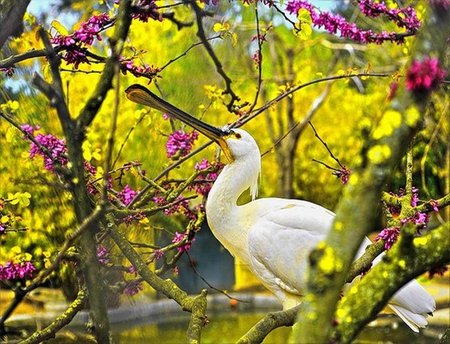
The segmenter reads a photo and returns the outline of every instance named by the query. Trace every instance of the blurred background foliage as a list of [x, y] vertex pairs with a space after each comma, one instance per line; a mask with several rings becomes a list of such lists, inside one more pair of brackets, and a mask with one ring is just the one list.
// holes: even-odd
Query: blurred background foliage
[[[320, 136], [345, 166], [350, 169], [369, 136], [372, 125], [378, 121], [386, 106], [391, 84], [397, 73], [403, 75], [414, 39], [408, 39], [406, 44], [362, 45], [316, 31], [306, 40], [301, 40], [292, 33], [291, 27], [277, 11], [259, 6], [259, 25], [266, 39], [262, 46], [261, 92], [256, 109], [291, 87], [330, 75], [364, 71], [388, 73], [394, 77], [350, 78], [334, 81], [324, 102], [311, 119]], [[172, 21], [133, 22], [123, 56], [135, 57], [135, 63], [161, 68], [168, 64], [149, 87], [170, 102], [209, 123], [221, 126], [238, 119], [226, 109], [227, 97], [223, 97], [224, 82], [202, 45], [196, 45], [199, 41], [193, 13], [188, 6], [180, 5], [170, 9], [180, 22], [194, 24], [178, 29]], [[29, 143], [24, 141], [20, 132], [4, 121], [0, 121], [0, 139], [2, 149], [0, 195], [28, 191], [31, 195], [31, 203], [28, 207], [12, 206], [11, 210], [22, 218], [17, 227], [27, 227], [28, 231], [0, 236], [0, 262], [17, 257], [17, 251], [30, 253], [38, 267], [47, 263], [67, 235], [76, 228], [70, 194], [59, 187], [57, 177], [44, 169], [42, 159], [29, 160]], [[311, 160], [318, 160], [339, 168], [309, 126], [305, 126], [294, 146], [294, 155], [287, 165], [280, 166], [283, 156], [283, 143], [274, 147], [275, 141], [291, 129], [287, 116], [292, 115], [294, 123], [303, 119], [315, 101], [327, 87], [326, 83], [318, 83], [295, 92], [292, 96], [281, 101], [244, 126], [256, 139], [264, 156], [260, 196], [285, 196], [305, 199], [333, 209], [340, 196], [342, 184], [327, 168]], [[150, 179], [156, 176], [170, 163], [164, 147], [171, 130], [181, 128], [181, 124], [163, 119], [162, 114], [127, 101], [123, 90], [133, 83], [149, 84], [149, 80], [129, 75], [121, 75], [121, 96], [115, 148], [116, 168], [138, 160]], [[232, 35], [214, 39], [211, 43], [226, 72], [232, 80], [232, 88], [242, 101], [253, 102], [258, 86], [258, 70], [253, 58], [259, 46], [253, 39], [256, 34], [255, 11], [253, 6], [243, 6], [238, 2], [221, 1], [219, 5], [208, 7], [213, 15], [203, 18], [207, 37], [218, 37], [214, 24], [229, 24]], [[416, 140], [414, 185], [420, 188], [423, 198], [436, 198], [448, 189], [449, 96], [445, 88], [434, 94], [432, 104], [426, 115], [425, 129]], [[46, 98], [30, 86], [33, 70], [50, 79], [44, 57], [19, 64], [16, 75], [12, 79], [0, 78], [2, 103], [16, 100], [20, 106], [12, 113], [17, 122], [41, 126], [40, 132], [61, 137], [62, 131], [54, 110], [49, 107]], [[3, 49], [1, 58], [42, 47], [36, 33], [36, 23], [42, 24], [54, 36], [55, 19], [70, 32], [93, 15], [114, 10], [113, 1], [78, 1], [58, 1], [52, 11], [60, 13], [61, 20], [43, 12], [37, 17], [27, 13], [24, 33]], [[62, 75], [70, 111], [75, 118], [80, 112], [98, 79], [103, 64], [83, 65], [77, 70], [62, 63]], [[101, 168], [105, 154], [107, 135], [113, 110], [114, 94], [110, 93], [89, 129], [83, 155], [94, 166]], [[129, 240], [148, 242], [161, 228], [183, 232], [188, 221], [180, 216], [170, 217], [161, 214], [129, 231]], [[168, 179], [186, 179], [193, 171], [194, 165], [204, 157], [213, 162], [217, 150], [211, 146], [171, 172]], [[360, 17], [357, 9], [342, 2], [335, 10], [362, 25], [388, 31], [391, 24]], [[132, 168], [122, 176], [120, 183], [139, 189], [145, 185]], [[111, 33], [111, 29], [101, 34], [104, 40], [93, 47], [92, 52], [102, 56], [108, 55], [106, 39]], [[290, 190], [283, 189], [277, 181], [289, 168], [294, 173]], [[394, 185], [388, 186], [393, 192], [404, 184], [404, 166], [399, 164]], [[72, 281], [73, 273], [70, 263], [62, 266], [59, 276]], [[411, 1], [421, 16], [425, 8], [417, 1]], [[49, 282], [53, 286], [60, 286], [60, 279], [56, 276]], [[197, 146], [207, 141], [200, 136]], [[168, 63], [185, 53], [178, 61]], [[75, 23], [71, 28], [66, 22]]]

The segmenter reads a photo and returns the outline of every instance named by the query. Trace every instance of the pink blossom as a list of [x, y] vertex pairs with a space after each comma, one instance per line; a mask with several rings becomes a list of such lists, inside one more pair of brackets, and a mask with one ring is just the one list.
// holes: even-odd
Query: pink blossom
[[[21, 127], [25, 132], [29, 134], [29, 135], [34, 137], [34, 131], [36, 131], [40, 130], [40, 126], [38, 125], [34, 126], [34, 127], [28, 124], [23, 124], [25, 125], [21, 125]], [[26, 140], [28, 138], [25, 134], [25, 136], [21, 137]]]
[[439, 203], [437, 200], [431, 199], [430, 198], [429, 202], [435, 212], [439, 212], [439, 207], [438, 209]]
[[101, 263], [106, 264], [110, 263], [109, 254], [109, 253], [106, 248], [102, 245], [97, 245], [97, 253], [98, 261]]
[[439, 62], [437, 58], [430, 59], [429, 57], [425, 57], [423, 62], [417, 61], [419, 60], [414, 60], [412, 64], [408, 70], [406, 74], [406, 88], [410, 91], [418, 94], [423, 93], [428, 93], [434, 90], [439, 87], [444, 78], [446, 74], [445, 70], [439, 68]]
[[158, 21], [162, 21], [162, 17], [158, 11], [158, 7], [155, 2], [154, 0], [138, 0], [136, 6], [134, 7], [132, 16], [133, 18], [143, 22], [148, 22], [149, 19], [158, 20]]
[[147, 217], [146, 216], [146, 215], [140, 212], [138, 213], [129, 215], [121, 220], [128, 226], [130, 225], [135, 221], [139, 221]]
[[[188, 190], [195, 190], [197, 194], [204, 196], [208, 195], [213, 183], [217, 178], [219, 174], [218, 172], [211, 172], [213, 173], [203, 174], [198, 176], [194, 183], [189, 186]], [[219, 169], [223, 168], [223, 164], [219, 162], [215, 162], [213, 165], [203, 158], [201, 162], [195, 164], [195, 170], [200, 171], [205, 170], [211, 167], [211, 166], [215, 166], [219, 168]]]
[[[54, 167], [55, 169], [54, 162], [58, 163], [63, 167], [67, 165], [68, 161], [66, 155], [67, 151], [65, 141], [64, 139], [60, 139], [50, 134], [45, 135], [39, 134], [34, 138], [42, 147], [46, 148], [47, 152], [45, 154], [38, 145], [31, 141], [31, 148], [28, 152], [30, 153], [29, 158], [32, 159], [37, 155], [43, 156], [44, 162], [44, 167], [51, 172], [55, 173]], [[22, 125], [22, 129], [31, 135], [34, 135], [34, 130], [38, 130], [41, 128], [38, 126], [33, 127], [27, 124]], [[28, 136], [23, 136], [23, 140], [28, 140]], [[47, 154], [48, 152], [50, 156]]]
[[163, 251], [159, 249], [158, 249], [154, 251], [153, 255], [154, 259], [157, 259], [158, 260], [164, 257], [164, 251]]
[[125, 185], [125, 186], [122, 191], [118, 193], [117, 197], [123, 204], [128, 205], [134, 198], [137, 194], [137, 192], [133, 190], [128, 186], [130, 185]]
[[194, 131], [185, 133], [180, 130], [170, 134], [168, 140], [166, 144], [166, 149], [168, 157], [170, 158], [178, 154], [181, 156], [185, 156], [191, 151], [193, 143], [198, 137], [198, 132]]
[[124, 290], [124, 293], [128, 294], [132, 296], [136, 295], [138, 293], [143, 290], [142, 281], [138, 280], [134, 280], [132, 281], [128, 281], [127, 285]]
[[[323, 28], [331, 34], [335, 34], [340, 33], [340, 37], [347, 38], [363, 43], [372, 43], [381, 44], [385, 41], [388, 41], [400, 43], [404, 42], [405, 34], [399, 34], [393, 31], [389, 33], [385, 31], [381, 33], [376, 33], [371, 30], [364, 30], [360, 29], [353, 23], [348, 23], [346, 19], [337, 14], [333, 14], [329, 12], [317, 10], [312, 4], [307, 1], [297, 0], [288, 1], [286, 8], [287, 12], [297, 14], [300, 9], [305, 9], [310, 13], [313, 25], [319, 28]], [[375, 3], [368, 0], [359, 0], [361, 11], [367, 16], [376, 17], [382, 14], [387, 17], [392, 21], [396, 23], [397, 26], [406, 28], [408, 36], [416, 33], [421, 24], [413, 8], [398, 9], [388, 9], [384, 4]]]
[[[172, 241], [173, 243], [177, 243], [183, 241], [185, 241], [188, 236], [188, 233], [185, 233], [181, 234], [177, 232], [175, 232], [175, 236]], [[177, 250], [180, 252], [185, 252], [189, 251], [191, 244], [191, 243], [195, 241], [195, 238], [194, 238], [189, 242], [187, 242], [177, 247]]]
[[36, 269], [33, 264], [29, 261], [25, 261], [20, 263], [15, 263], [11, 261], [4, 263], [4, 265], [0, 264], [0, 280], [13, 280], [18, 278], [22, 279], [26, 277], [32, 277], [33, 273]]
[[342, 185], [346, 185], [348, 182], [350, 174], [354, 173], [353, 172], [352, 170], [347, 169], [345, 165], [342, 165], [341, 169], [340, 170], [336, 170], [332, 173], [335, 175], [341, 180]]
[[74, 64], [75, 69], [78, 69], [80, 63], [85, 63], [90, 64], [86, 54], [87, 50], [86, 45], [92, 45], [95, 39], [101, 41], [100, 32], [104, 30], [106, 26], [110, 24], [114, 21], [105, 13], [92, 16], [88, 21], [81, 23], [81, 28], [71, 34], [66, 36], [58, 34], [51, 39], [51, 43], [56, 45], [59, 50], [65, 50], [63, 57], [67, 64]]
[[157, 73], [161, 72], [161, 68], [152, 66], [145, 65], [143, 66], [138, 66], [134, 65], [134, 61], [132, 60], [128, 60], [124, 58], [120, 58], [121, 63], [120, 68], [123, 75], [126, 75], [128, 71], [129, 72], [135, 76], [138, 77], [144, 76], [152, 79], [156, 77], [162, 77]]
[[418, 193], [419, 189], [413, 186], [412, 186], [411, 191], [412, 193], [412, 197], [411, 204], [413, 207], [417, 206], [418, 201], [419, 201]]
[[0, 68], [0, 72], [3, 72], [7, 75], [5, 76], [12, 77], [15, 73], [15, 68], [17, 68], [13, 65], [10, 67], [4, 68]]
[[386, 250], [389, 250], [396, 241], [400, 233], [400, 226], [395, 226], [395, 227], [383, 229], [375, 238], [376, 239], [373, 240], [378, 241], [381, 239], [385, 240], [384, 241], [384, 246]]
[[[183, 196], [178, 196], [176, 200], [178, 202], [177, 203], [163, 210], [163, 213], [168, 216], [170, 216], [176, 213], [185, 213], [185, 212], [189, 205], [189, 200], [185, 200]], [[153, 200], [154, 200], [155, 204], [159, 206], [165, 206], [167, 203], [164, 197], [159, 196], [155, 196]]]

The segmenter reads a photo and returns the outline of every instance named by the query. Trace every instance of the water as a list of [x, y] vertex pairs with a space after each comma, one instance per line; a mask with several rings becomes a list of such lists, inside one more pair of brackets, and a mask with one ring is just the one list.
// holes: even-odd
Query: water
[[[185, 319], [170, 320], [160, 324], [155, 324], [141, 325], [130, 328], [133, 324], [124, 327], [120, 326], [114, 337], [117, 343], [156, 343], [160, 344], [183, 343], [186, 341], [186, 332], [190, 318], [187, 315]], [[202, 332], [201, 342], [205, 344], [212, 343], [216, 344], [225, 343], [234, 343], [256, 323], [264, 317], [265, 313], [230, 313], [228, 314], [215, 314], [209, 315], [210, 324], [206, 326]], [[388, 325], [380, 327], [366, 327], [354, 343], [385, 343], [432, 344], [436, 343], [436, 338], [427, 337], [424, 333], [416, 334], [400, 321], [393, 320], [399, 325], [393, 330], [392, 321], [388, 321]], [[283, 327], [272, 331], [263, 343], [286, 343], [290, 334], [291, 328]]]

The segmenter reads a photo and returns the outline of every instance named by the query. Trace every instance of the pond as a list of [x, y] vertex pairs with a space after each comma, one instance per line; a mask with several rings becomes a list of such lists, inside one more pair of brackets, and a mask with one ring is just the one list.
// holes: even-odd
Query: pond
[[[154, 324], [120, 329], [120, 333], [116, 334], [114, 337], [117, 343], [183, 343], [186, 339], [186, 331], [189, 321], [187, 320], [180, 320], [176, 321], [171, 321], [160, 324]], [[251, 326], [264, 317], [265, 313], [246, 313], [240, 314], [214, 315], [210, 316], [210, 323], [202, 332], [201, 343], [235, 343], [242, 335], [248, 331]], [[427, 344], [436, 343], [436, 338], [432, 338], [422, 334], [417, 334], [412, 331], [403, 323], [399, 324], [395, 330], [390, 324], [382, 327], [367, 327], [360, 335], [355, 343], [408, 343]], [[265, 339], [264, 343], [287, 343], [291, 328], [284, 327], [276, 329]]]
[[[184, 343], [189, 322], [189, 314], [182, 311], [178, 305], [168, 299], [149, 303], [138, 303], [132, 308], [115, 309], [110, 312], [111, 328], [114, 340], [117, 344], [150, 343], [166, 344], [177, 343]], [[249, 303], [240, 303], [238, 308], [231, 308], [228, 299], [220, 296], [208, 297], [208, 317], [209, 323], [202, 332], [201, 343], [234, 343], [269, 312], [279, 310], [277, 301], [273, 297], [253, 295], [249, 298], [248, 294], [240, 299], [248, 299]], [[377, 321], [366, 327], [354, 343], [390, 343], [427, 344], [436, 343], [439, 333], [443, 333], [445, 328], [435, 328], [431, 326], [418, 334], [413, 332], [398, 317], [387, 315], [378, 316]], [[92, 343], [92, 341], [82, 339], [83, 325], [87, 319], [87, 313], [83, 312], [69, 328], [70, 332], [66, 332], [72, 339], [64, 340], [60, 337], [48, 343]], [[283, 327], [275, 330], [265, 339], [264, 343], [287, 343], [291, 328]]]

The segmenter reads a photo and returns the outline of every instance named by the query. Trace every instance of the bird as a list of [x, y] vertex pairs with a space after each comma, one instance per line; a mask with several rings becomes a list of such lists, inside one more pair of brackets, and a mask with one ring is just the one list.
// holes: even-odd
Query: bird
[[[201, 121], [155, 95], [145, 87], [134, 83], [125, 90], [128, 99], [132, 101], [164, 112], [192, 127], [218, 144], [228, 161], [213, 185], [207, 198], [205, 208], [208, 225], [216, 238], [232, 255], [246, 265], [265, 287], [275, 295], [286, 310], [300, 303], [306, 290], [306, 273], [309, 253], [326, 238], [332, 227], [335, 216], [333, 212], [319, 205], [304, 200], [277, 198], [257, 198], [258, 183], [261, 172], [261, 154], [255, 139], [245, 130], [226, 126], [221, 128], [213, 126]], [[411, 280], [395, 293], [387, 305], [415, 332], [427, 325], [427, 318], [436, 308], [435, 299], [415, 280]], [[238, 205], [237, 200], [248, 188], [252, 199], [248, 203]], [[366, 237], [360, 247], [355, 259], [362, 255], [371, 241]], [[382, 259], [380, 254], [372, 263], [376, 264]]]

